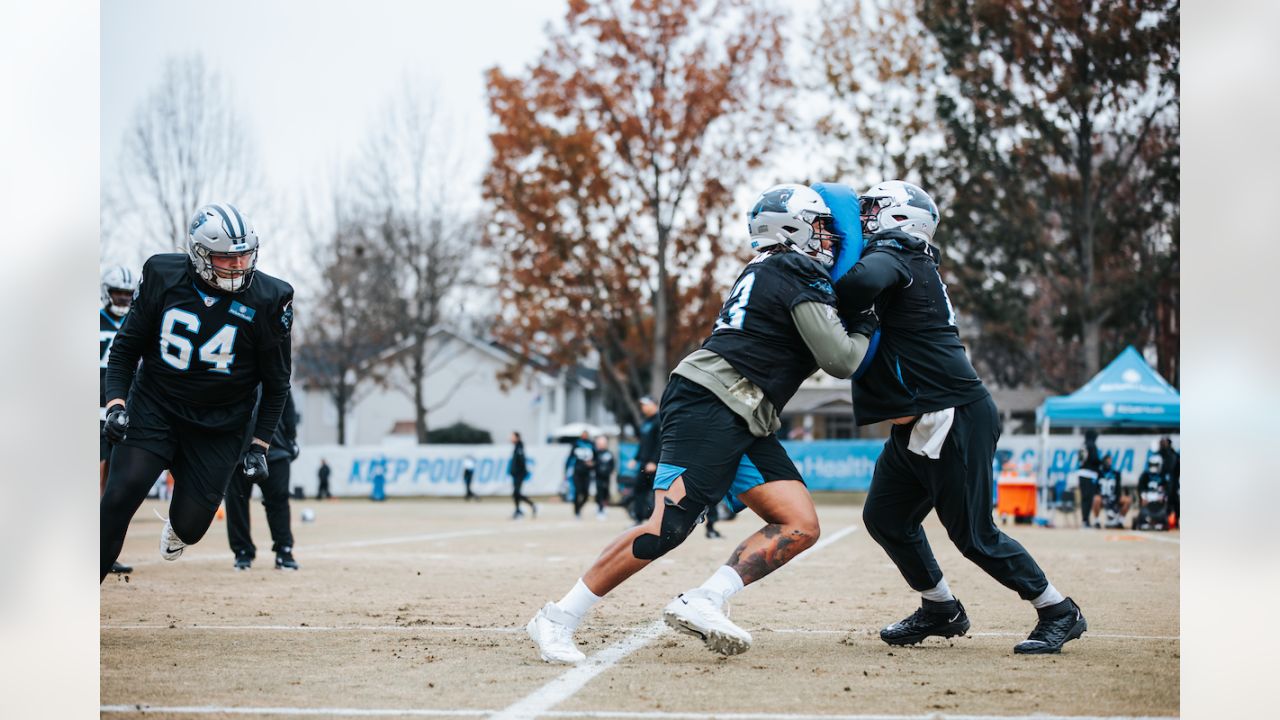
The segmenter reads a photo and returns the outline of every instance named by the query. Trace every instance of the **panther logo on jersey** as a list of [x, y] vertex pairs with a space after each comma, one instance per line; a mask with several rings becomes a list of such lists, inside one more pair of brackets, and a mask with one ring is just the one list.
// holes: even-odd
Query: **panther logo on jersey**
[[287, 333], [291, 331], [293, 319], [292, 298], [285, 305], [282, 312], [280, 321], [284, 331]]

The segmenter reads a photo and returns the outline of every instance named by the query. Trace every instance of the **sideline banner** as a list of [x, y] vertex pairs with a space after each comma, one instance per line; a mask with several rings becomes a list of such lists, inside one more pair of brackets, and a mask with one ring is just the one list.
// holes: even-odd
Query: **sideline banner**
[[[864, 492], [869, 489], [875, 463], [884, 445], [884, 439], [865, 440], [787, 441], [781, 442], [811, 490]], [[1112, 457], [1113, 465], [1122, 473], [1122, 481], [1125, 486], [1134, 486], [1145, 467], [1147, 457], [1157, 454], [1154, 447], [1161, 435], [1100, 435], [1098, 442], [1099, 452]], [[1039, 438], [1034, 435], [1012, 435], [1003, 437], [998, 442], [994, 468], [997, 472], [1008, 461], [1012, 460], [1018, 471], [1030, 476], [1035, 474]], [[1078, 451], [1083, 445], [1083, 436], [1057, 435], [1050, 437], [1048, 449], [1050, 481], [1064, 479], [1078, 467]], [[634, 443], [621, 443], [619, 457], [633, 457], [636, 447]], [[1176, 450], [1180, 445], [1179, 435], [1174, 434], [1170, 437]]]
[[[508, 443], [501, 445], [303, 446], [300, 457], [292, 464], [290, 482], [292, 487], [302, 487], [308, 498], [315, 496], [319, 484], [317, 473], [322, 457], [330, 467], [329, 488], [334, 496], [367, 497], [372, 494], [375, 480], [381, 479], [387, 496], [464, 496], [463, 467], [465, 457], [472, 456], [476, 463], [471, 489], [478, 495], [510, 495], [513, 483], [507, 469], [514, 447]], [[563, 479], [570, 445], [537, 445], [525, 444], [525, 454], [530, 475], [521, 490], [525, 495], [551, 495], [557, 492]]]
[[[388, 496], [463, 496], [463, 461], [469, 454], [477, 461], [472, 491], [480, 495], [509, 495], [513, 486], [507, 470], [513, 446], [504, 445], [306, 446], [291, 469], [291, 486], [301, 486], [309, 498], [314, 496], [318, 486], [317, 471], [321, 457], [330, 465], [330, 490], [336, 496], [366, 497], [372, 494], [375, 479], [381, 478]], [[786, 441], [782, 444], [812, 491], [867, 491], [884, 440], [831, 440], [827, 441]], [[563, 484], [570, 445], [526, 445], [526, 456], [531, 475], [522, 489], [528, 495], [554, 495]], [[1102, 455], [1110, 455], [1126, 486], [1134, 486], [1161, 435], [1102, 435], [1097, 442]], [[1038, 438], [1033, 435], [1003, 436], [997, 446], [996, 470], [1011, 460], [1019, 472], [1034, 475], [1038, 453]], [[1083, 436], [1055, 435], [1048, 440], [1048, 481], [1066, 479], [1078, 466], [1078, 451], [1083, 445]], [[618, 475], [626, 477], [636, 472], [629, 466], [636, 449], [636, 443], [620, 443]], [[1175, 449], [1181, 445], [1178, 434], [1171, 435]]]

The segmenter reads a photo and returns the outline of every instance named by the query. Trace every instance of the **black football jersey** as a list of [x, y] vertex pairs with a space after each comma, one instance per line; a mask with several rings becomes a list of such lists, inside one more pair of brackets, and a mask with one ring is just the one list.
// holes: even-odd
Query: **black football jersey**
[[256, 270], [249, 288], [239, 293], [225, 293], [211, 288], [192, 273], [186, 254], [158, 254], [147, 260], [131, 308], [114, 341], [106, 379], [108, 397], [126, 397], [130, 390], [150, 393], [180, 420], [211, 429], [227, 430], [244, 427], [253, 410], [257, 385], [263, 384], [263, 400], [254, 435], [265, 440], [271, 438], [287, 397], [291, 367], [290, 341], [293, 289], [288, 283]]
[[1118, 471], [1114, 470], [1110, 470], [1101, 472], [1097, 480], [1099, 494], [1108, 501], [1116, 500], [1120, 496], [1121, 490], [1121, 477]]
[[[879, 318], [881, 335], [878, 347], [865, 373], [855, 382], [853, 397], [856, 419], [860, 425], [956, 407], [982, 399], [989, 394], [972, 365], [959, 336], [954, 308], [938, 269], [937, 253], [931, 249], [912, 249], [891, 242], [872, 245], [853, 268], [836, 282], [841, 314], [847, 321], [872, 305]], [[906, 243], [910, 237], [900, 233]]]
[[797, 328], [791, 314], [792, 307], [804, 302], [816, 302], [835, 306], [836, 298], [828, 275], [816, 262], [798, 252], [775, 252], [759, 255], [749, 263], [739, 276], [721, 310], [712, 334], [701, 346], [722, 357], [740, 373], [763, 391], [776, 410], [781, 411], [802, 383], [818, 366]]
[[112, 346], [123, 319], [117, 319], [106, 312], [105, 308], [99, 308], [100, 330], [100, 408], [105, 408], [106, 402], [106, 376], [109, 358]]

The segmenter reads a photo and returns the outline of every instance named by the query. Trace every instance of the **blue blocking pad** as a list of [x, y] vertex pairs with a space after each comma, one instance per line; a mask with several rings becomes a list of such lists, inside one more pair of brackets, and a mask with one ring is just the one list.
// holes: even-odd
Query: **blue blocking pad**
[[[811, 186], [823, 199], [831, 210], [836, 232], [841, 238], [841, 247], [830, 273], [833, 280], [837, 280], [849, 271], [860, 259], [864, 246], [864, 242], [860, 220], [859, 201], [857, 193], [849, 186], [839, 183], [818, 183]], [[872, 361], [880, 340], [880, 331], [878, 327], [870, 340], [868, 350], [862, 362], [853, 374], [852, 379], [856, 380], [864, 374]]]
[[811, 186], [823, 199], [832, 212], [836, 232], [841, 238], [841, 246], [831, 273], [832, 279], [839, 279], [853, 267], [860, 258], [864, 246], [859, 213], [859, 199], [857, 193], [849, 186], [838, 183], [818, 183]]

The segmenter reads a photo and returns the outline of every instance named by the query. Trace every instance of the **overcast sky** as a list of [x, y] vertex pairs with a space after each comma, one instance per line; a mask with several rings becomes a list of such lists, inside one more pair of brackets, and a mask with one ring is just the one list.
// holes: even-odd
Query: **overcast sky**
[[[101, 6], [101, 169], [104, 186], [110, 183], [117, 168], [122, 139], [137, 107], [159, 82], [167, 58], [198, 53], [229, 84], [250, 127], [274, 201], [266, 208], [254, 198], [234, 199], [252, 213], [266, 244], [268, 227], [290, 235], [298, 232], [296, 204], [304, 193], [315, 193], [322, 180], [361, 145], [379, 110], [409, 72], [433, 85], [452, 115], [461, 142], [472, 161], [464, 182], [476, 183], [488, 156], [488, 120], [482, 72], [496, 64], [510, 73], [535, 60], [547, 44], [544, 26], [561, 23], [568, 0], [479, 0], [465, 3], [436, 0], [266, 0], [228, 0], [214, 4], [177, 0], [114, 0]], [[263, 268], [278, 272], [280, 253], [305, 252], [306, 239], [289, 237], [273, 252], [264, 244]], [[817, 0], [786, 3], [804, 21], [804, 9], [816, 6]], [[804, 48], [804, 41], [793, 35], [792, 49]], [[124, 257], [103, 260], [135, 261]]]

